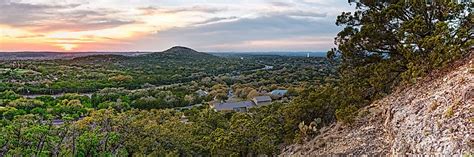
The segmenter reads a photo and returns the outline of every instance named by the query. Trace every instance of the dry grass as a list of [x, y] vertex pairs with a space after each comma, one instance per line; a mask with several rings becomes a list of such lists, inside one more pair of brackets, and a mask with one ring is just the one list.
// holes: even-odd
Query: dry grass
[[445, 117], [447, 118], [451, 118], [454, 114], [453, 106], [450, 106], [445, 112]]
[[429, 112], [431, 112], [437, 109], [440, 104], [437, 102], [435, 101], [430, 105]]

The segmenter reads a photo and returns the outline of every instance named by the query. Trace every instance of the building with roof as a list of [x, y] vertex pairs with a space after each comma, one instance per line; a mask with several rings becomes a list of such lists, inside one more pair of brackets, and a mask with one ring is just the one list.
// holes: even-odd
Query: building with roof
[[274, 96], [283, 97], [288, 93], [288, 90], [273, 90], [270, 94]]
[[199, 97], [204, 97], [208, 95], [209, 93], [206, 91], [199, 89], [199, 90], [195, 92]]
[[211, 106], [215, 111], [232, 111], [241, 112], [245, 112], [250, 108], [255, 107], [255, 104], [251, 101], [240, 101], [242, 102], [238, 102], [220, 103], [216, 103]]
[[266, 105], [271, 104], [272, 100], [273, 99], [269, 96], [256, 96], [258, 97], [254, 97], [252, 100], [255, 104], [257, 106], [262, 106]]
[[184, 110], [189, 110], [194, 108], [195, 107], [199, 107], [203, 105], [201, 104], [197, 104], [188, 106], [183, 107], [179, 107], [175, 109]]

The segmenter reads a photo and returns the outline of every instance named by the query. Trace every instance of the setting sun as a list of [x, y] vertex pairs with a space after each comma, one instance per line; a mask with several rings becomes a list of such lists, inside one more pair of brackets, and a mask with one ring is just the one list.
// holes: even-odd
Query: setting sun
[[58, 44], [56, 45], [60, 47], [64, 50], [67, 51], [71, 51], [77, 47], [79, 46], [75, 44]]

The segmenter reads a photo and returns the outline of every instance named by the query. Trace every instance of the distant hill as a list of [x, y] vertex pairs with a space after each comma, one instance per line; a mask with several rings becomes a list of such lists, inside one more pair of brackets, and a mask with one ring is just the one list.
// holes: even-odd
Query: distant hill
[[207, 53], [199, 52], [193, 49], [185, 47], [179, 46], [175, 46], [162, 52], [158, 52], [137, 56], [137, 58], [147, 58], [151, 57], [170, 58], [179, 58], [183, 59], [190, 58], [198, 59], [207, 58], [205, 59], [214, 58], [219, 58], [215, 56]]
[[220, 57], [215, 56], [207, 53], [199, 52], [190, 48], [180, 46], [176, 46], [162, 52], [158, 52], [142, 54], [133, 56], [127, 56], [115, 54], [103, 54], [86, 56], [73, 58], [67, 62], [82, 64], [104, 64], [109, 65], [113, 64], [125, 66], [131, 66], [135, 65], [139, 66], [143, 66], [143, 64], [150, 64], [168, 62], [181, 62], [185, 63], [190, 61], [219, 59]]
[[91, 59], [90, 56], [100, 57], [104, 57], [108, 55], [117, 55], [131, 57], [142, 57], [159, 56], [163, 57], [168, 56], [180, 56], [183, 58], [187, 58], [198, 57], [198, 58], [215, 56], [220, 57], [236, 57], [259, 56], [278, 56], [301, 57], [305, 57], [309, 54], [310, 57], [326, 57], [326, 52], [205, 52], [199, 52], [190, 48], [185, 47], [181, 46], [176, 46], [161, 52], [76, 52], [72, 53], [60, 52], [0, 52], [0, 60], [46, 60], [65, 59], [69, 59], [80, 58], [82, 57]]
[[0, 52], [0, 60], [44, 60], [65, 59], [69, 59], [81, 57], [100, 55], [114, 55], [131, 56], [135, 56], [139, 55], [146, 54], [145, 52], [76, 52], [72, 53], [60, 52]]
[[65, 59], [71, 59], [76, 62], [88, 62], [92, 63], [97, 61], [98, 62], [102, 62], [126, 60], [131, 59], [129, 60], [143, 59], [147, 60], [151, 59], [166, 58], [180, 59], [193, 58], [197, 59], [208, 58], [216, 58], [216, 56], [207, 53], [199, 52], [190, 48], [185, 47], [181, 46], [176, 46], [161, 52], [155, 52], [151, 53], [147, 52], [77, 52], [73, 53], [57, 52], [0, 52], [0, 60], [42, 60]]
[[167, 54], [172, 54], [189, 55], [205, 55], [210, 56], [209, 54], [196, 51], [196, 50], [189, 48], [180, 46], [177, 46], [173, 47], [162, 52], [162, 53]]
[[310, 58], [311, 57], [326, 57], [327, 53], [328, 52], [211, 52], [209, 53], [216, 56], [225, 57], [238, 57], [257, 56], [277, 56], [296, 57], [307, 57], [309, 53]]
[[311, 156], [350, 155], [360, 156], [364, 155], [375, 156], [384, 155], [402, 156], [411, 155], [460, 156], [464, 153], [474, 152], [472, 132], [474, 125], [473, 111], [474, 107], [474, 55], [459, 61], [443, 70], [434, 72], [429, 76], [409, 87], [401, 87], [393, 93], [360, 110], [357, 120], [351, 125], [334, 124], [328, 127], [319, 130], [320, 134], [310, 141], [303, 144], [295, 144], [285, 148], [280, 156]]
[[93, 55], [80, 57], [76, 57], [71, 59], [64, 59], [54, 60], [57, 62], [67, 63], [72, 64], [91, 65], [110, 65], [113, 63], [118, 63], [129, 59], [133, 57], [128, 56], [118, 55], [111, 55], [105, 54], [103, 55]]
[[217, 74], [226, 73], [238, 70], [244, 70], [262, 68], [261, 65], [244, 60], [232, 58], [219, 57], [207, 53], [199, 52], [190, 48], [180, 46], [176, 46], [161, 52], [157, 52], [133, 56], [109, 55], [99, 55], [80, 57], [69, 60], [56, 60], [57, 62], [84, 67], [85, 66], [99, 68], [113, 69], [123, 71], [128, 71], [135, 75], [134, 78], [138, 78], [142, 77], [140, 73], [155, 74], [165, 78], [157, 78], [157, 80], [147, 81], [150, 83], [161, 84], [166, 80], [177, 80], [170, 77], [172, 76], [177, 77], [184, 77], [186, 78], [180, 81], [186, 81], [198, 78], [204, 74], [212, 75]]

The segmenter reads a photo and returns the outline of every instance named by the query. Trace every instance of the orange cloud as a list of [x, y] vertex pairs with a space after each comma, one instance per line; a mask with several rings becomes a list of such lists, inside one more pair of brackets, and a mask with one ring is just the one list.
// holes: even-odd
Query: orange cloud
[[12, 27], [4, 25], [0, 25], [1, 32], [0, 41], [0, 51], [21, 51], [25, 50], [38, 51], [74, 51], [80, 48], [83, 50], [88, 50], [87, 47], [101, 47], [91, 45], [109, 45], [126, 44], [130, 41], [145, 35], [148, 34], [149, 28], [141, 25], [128, 25], [97, 30], [85, 31], [66, 31], [68, 30], [49, 32], [33, 32], [26, 29]]
[[[324, 20], [333, 15], [326, 10], [338, 10], [327, 6], [325, 8], [310, 6], [320, 1], [277, 2], [269, 3], [265, 1], [234, 1], [230, 3], [214, 0], [207, 1], [179, 2], [170, 0], [154, 1], [98, 0], [91, 1], [87, 0], [66, 0], [62, 1], [50, 0], [6, 1], [7, 3], [0, 1], [0, 51], [110, 51], [153, 50], [166, 48], [170, 46], [185, 44], [210, 50], [245, 50], [256, 49], [260, 50], [275, 49], [325, 49], [332, 46], [332, 41], [319, 41], [315, 39], [302, 39], [302, 37], [313, 36], [328, 36], [335, 35], [337, 31], [332, 20]], [[327, 4], [338, 4], [329, 0]]]

